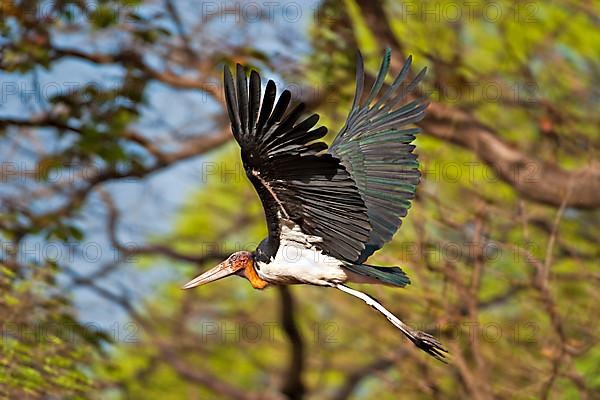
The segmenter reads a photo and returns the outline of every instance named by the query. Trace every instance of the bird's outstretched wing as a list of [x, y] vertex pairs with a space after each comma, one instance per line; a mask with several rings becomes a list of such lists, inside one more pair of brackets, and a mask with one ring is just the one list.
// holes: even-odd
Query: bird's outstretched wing
[[289, 91], [283, 91], [276, 103], [276, 88], [274, 82], [270, 80], [261, 99], [261, 79], [256, 71], [251, 71], [249, 85], [246, 73], [242, 66], [238, 65], [235, 83], [229, 68], [224, 69], [225, 96], [234, 137], [241, 147], [241, 154], [246, 173], [256, 190], [264, 206], [269, 232], [269, 244], [273, 255], [279, 245], [282, 224], [292, 222], [299, 226], [303, 233], [322, 239], [314, 244], [326, 254], [339, 259], [353, 261], [362, 253], [371, 229], [365, 205], [351, 176], [338, 158], [325, 152], [327, 145], [319, 140], [328, 132], [325, 127], [313, 128], [320, 117], [315, 114], [299, 122], [299, 118], [304, 108], [303, 103], [288, 111], [291, 96]]
[[367, 243], [356, 263], [361, 263], [391, 239], [401, 224], [401, 218], [406, 216], [420, 179], [417, 157], [412, 152], [415, 146], [411, 144], [419, 130], [407, 125], [420, 121], [428, 104], [423, 100], [407, 101], [408, 96], [424, 76], [425, 68], [409, 83], [405, 82], [413, 59], [409, 57], [398, 75], [386, 90], [382, 90], [390, 64], [390, 50], [387, 49], [378, 74], [367, 98], [362, 101], [365, 76], [362, 57], [357, 52], [356, 91], [354, 101], [345, 125], [335, 139], [330, 148], [330, 153], [339, 158], [353, 177], [368, 210], [368, 215], [372, 229]]

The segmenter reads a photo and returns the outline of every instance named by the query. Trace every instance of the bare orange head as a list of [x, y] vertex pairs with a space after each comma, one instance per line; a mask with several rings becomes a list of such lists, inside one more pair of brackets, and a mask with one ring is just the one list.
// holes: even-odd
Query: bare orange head
[[198, 276], [183, 286], [183, 289], [188, 289], [209, 283], [235, 274], [243, 277], [249, 280], [253, 287], [257, 289], [262, 289], [269, 284], [259, 277], [255, 269], [255, 260], [253, 254], [247, 251], [239, 251], [234, 253], [227, 259], [215, 267]]

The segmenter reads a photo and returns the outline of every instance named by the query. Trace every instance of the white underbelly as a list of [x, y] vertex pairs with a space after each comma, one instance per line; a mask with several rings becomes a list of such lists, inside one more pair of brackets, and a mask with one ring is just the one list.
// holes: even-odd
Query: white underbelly
[[286, 284], [302, 283], [326, 286], [330, 286], [333, 284], [345, 282], [348, 278], [339, 261], [332, 257], [326, 256], [314, 247], [308, 248], [293, 242], [280, 244], [279, 248], [274, 258], [268, 263], [257, 262], [258, 266], [257, 271], [258, 275], [264, 280], [275, 283]]

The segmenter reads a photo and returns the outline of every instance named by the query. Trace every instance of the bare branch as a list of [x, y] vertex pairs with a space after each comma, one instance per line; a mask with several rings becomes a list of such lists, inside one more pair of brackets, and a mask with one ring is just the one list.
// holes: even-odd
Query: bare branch
[[290, 346], [291, 354], [288, 371], [282, 388], [282, 392], [289, 400], [299, 400], [303, 398], [305, 393], [305, 388], [302, 379], [302, 375], [304, 367], [304, 343], [295, 321], [294, 316], [295, 310], [294, 301], [290, 289], [286, 286], [278, 286], [281, 302], [281, 316], [283, 328], [290, 341]]

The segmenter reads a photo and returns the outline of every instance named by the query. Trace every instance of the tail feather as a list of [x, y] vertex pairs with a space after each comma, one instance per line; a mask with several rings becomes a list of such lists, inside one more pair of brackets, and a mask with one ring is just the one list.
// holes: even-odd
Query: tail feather
[[353, 265], [344, 266], [349, 270], [357, 274], [368, 277], [374, 278], [383, 283], [398, 287], [405, 287], [411, 283], [410, 279], [406, 273], [399, 267], [383, 267], [364, 264], [358, 265]]

